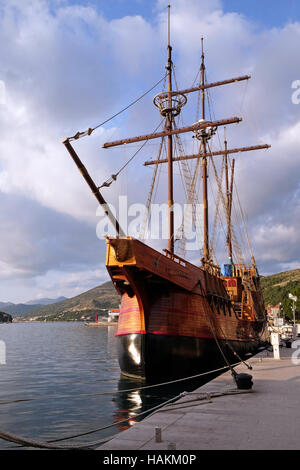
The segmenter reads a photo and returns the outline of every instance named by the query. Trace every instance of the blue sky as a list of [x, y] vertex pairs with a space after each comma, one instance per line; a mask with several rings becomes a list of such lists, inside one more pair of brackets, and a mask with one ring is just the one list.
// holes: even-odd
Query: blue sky
[[[162, 1], [128, 1], [122, 0], [85, 2], [78, 0], [0, 0], [0, 41], [7, 46], [0, 49], [0, 78], [6, 86], [6, 102], [0, 104], [0, 194], [1, 211], [0, 254], [0, 301], [21, 301], [41, 297], [73, 296], [108, 279], [105, 267], [105, 242], [96, 237], [96, 228], [99, 218], [95, 200], [61, 144], [61, 139], [102, 121], [125, 106], [162, 77], [166, 60], [166, 3]], [[191, 85], [199, 67], [200, 39], [204, 35], [208, 80], [218, 80], [250, 73], [252, 77], [248, 85], [238, 84], [213, 91], [216, 116], [222, 118], [238, 115], [243, 116], [243, 124], [228, 129], [228, 139], [238, 145], [269, 143], [273, 146], [270, 151], [237, 158], [237, 183], [247, 216], [248, 225], [260, 271], [267, 274], [300, 266], [300, 107], [291, 102], [291, 83], [299, 78], [300, 3], [292, 0], [283, 2], [219, 0], [173, 0], [172, 5], [172, 42], [178, 82], [183, 87]], [[159, 117], [152, 103], [152, 94], [136, 106], [89, 137], [76, 143], [76, 149], [99, 185], [123, 164], [136, 148], [130, 147], [108, 151], [100, 148], [105, 141], [149, 132], [157, 126]], [[129, 185], [129, 201], [145, 202], [151, 182], [151, 170], [142, 168], [141, 159], [133, 162], [115, 185], [105, 191], [105, 197], [111, 202]], [[142, 156], [148, 159], [154, 156], [154, 146], [149, 145]], [[192, 114], [185, 119], [187, 124], [196, 117]]]
[[284, 1], [280, 0], [223, 0], [223, 4], [225, 12], [235, 12], [243, 14], [249, 19], [257, 23], [262, 26], [271, 27], [279, 27], [291, 21], [299, 21], [300, 17], [300, 5], [298, 0], [288, 0]]
[[[276, 27], [281, 26], [290, 21], [299, 21], [300, 17], [300, 5], [298, 0], [287, 0], [283, 2], [282, 0], [223, 0], [222, 4], [225, 12], [236, 12], [244, 15], [249, 19], [261, 26], [272, 27]], [[155, 19], [155, 13], [158, 9], [156, 1], [140, 0], [115, 0], [111, 1], [103, 0], [80, 1], [72, 0], [68, 4], [73, 4], [92, 5], [96, 7], [99, 12], [103, 13], [106, 18], [110, 19], [114, 19], [129, 15], [140, 15], [151, 21]], [[166, 0], [165, 5], [169, 3]], [[171, 6], [172, 8], [172, 2], [170, 1]], [[164, 9], [161, 6], [160, 10]]]

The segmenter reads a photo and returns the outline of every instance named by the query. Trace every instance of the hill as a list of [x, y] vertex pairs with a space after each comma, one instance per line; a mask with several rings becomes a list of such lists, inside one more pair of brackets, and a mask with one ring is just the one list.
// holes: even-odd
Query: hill
[[21, 303], [17, 304], [10, 302], [0, 302], [0, 308], [2, 311], [15, 317], [21, 316], [33, 310], [49, 304], [61, 301], [66, 299], [66, 297], [60, 297], [56, 299], [50, 299], [46, 298], [42, 299], [31, 300], [25, 303]]
[[292, 314], [291, 309], [292, 303], [291, 299], [288, 298], [288, 294], [291, 293], [298, 298], [296, 305], [296, 312], [298, 312], [298, 317], [296, 313], [296, 318], [300, 319], [300, 269], [295, 270], [287, 271], [272, 275], [268, 276], [261, 276], [261, 283], [264, 299], [266, 305], [278, 305], [281, 301], [285, 314], [290, 318], [292, 318]]
[[6, 307], [10, 305], [15, 305], [11, 302], [0, 302], [0, 308]]
[[55, 299], [45, 298], [41, 298], [27, 301], [25, 304], [31, 306], [32, 306], [31, 309], [36, 308], [35, 305], [39, 305], [38, 306], [42, 305], [46, 305], [59, 302], [62, 301], [67, 300], [67, 297], [62, 296]]
[[8, 303], [1, 307], [2, 311], [13, 316], [14, 317], [21, 316], [25, 314], [33, 309], [41, 307], [43, 305], [37, 304], [33, 305], [21, 304], [23, 303], [17, 304], [12, 303]]
[[110, 281], [74, 297], [60, 302], [47, 305], [34, 309], [25, 314], [22, 319], [26, 320], [33, 319], [37, 321], [81, 321], [94, 319], [96, 313], [99, 315], [106, 315], [107, 310], [111, 308], [117, 308], [120, 302], [120, 298], [111, 282]]

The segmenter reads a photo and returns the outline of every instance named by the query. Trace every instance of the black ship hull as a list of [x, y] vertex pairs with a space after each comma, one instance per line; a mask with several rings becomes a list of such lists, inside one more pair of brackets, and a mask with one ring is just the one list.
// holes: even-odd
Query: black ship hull
[[[117, 336], [118, 344], [118, 356], [121, 372], [126, 376], [144, 380], [150, 383], [178, 379], [188, 377], [210, 371], [226, 366], [225, 361], [214, 339], [207, 339], [187, 337], [163, 335], [145, 334], [129, 334]], [[262, 347], [266, 347], [267, 343], [262, 341], [250, 342], [239, 341], [219, 340], [221, 348], [230, 364], [239, 363], [239, 358], [246, 359], [253, 355], [258, 353]]]

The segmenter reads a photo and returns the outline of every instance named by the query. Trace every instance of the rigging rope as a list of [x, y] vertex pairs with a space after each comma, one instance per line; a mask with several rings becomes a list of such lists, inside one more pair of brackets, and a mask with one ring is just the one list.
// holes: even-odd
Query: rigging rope
[[[250, 370], [252, 370], [252, 366], [251, 366], [239, 356], [239, 355], [234, 349], [228, 341], [222, 327], [221, 326], [220, 322], [219, 324], [219, 328], [222, 334], [225, 341], [225, 344], [230, 348], [233, 353], [239, 360], [242, 363]], [[230, 310], [230, 307], [229, 308]]]
[[236, 373], [233, 368], [233, 367], [228, 360], [221, 346], [217, 337], [217, 336], [214, 325], [213, 325], [210, 317], [205, 308], [204, 310], [206, 315], [209, 321], [210, 328], [214, 337], [215, 341], [220, 352], [225, 362], [230, 369], [233, 377], [237, 374]]
[[[179, 162], [179, 167], [182, 167], [185, 186], [187, 197], [187, 204], [192, 206], [192, 224], [194, 223], [197, 232], [196, 236], [200, 241], [200, 235], [199, 230], [197, 224], [197, 203], [199, 206], [199, 203], [196, 191], [196, 187], [198, 176], [200, 161], [200, 159], [198, 158], [195, 166], [193, 176], [187, 162], [183, 160]], [[185, 221], [183, 221], [177, 232], [177, 237], [179, 241], [178, 251], [183, 258], [185, 257], [185, 248], [186, 242], [184, 226]], [[184, 154], [180, 137], [176, 134], [176, 139], [179, 150], [180, 157]], [[175, 123], [174, 125], [175, 129], [176, 127]]]
[[[214, 253], [216, 249], [216, 238], [218, 218], [220, 220], [225, 237], [226, 237], [226, 233], [223, 226], [220, 210], [220, 205], [221, 197], [220, 190], [218, 190], [217, 196], [217, 200], [215, 200], [215, 211], [213, 227], [211, 241], [211, 249]], [[221, 170], [220, 180], [222, 181], [223, 177], [224, 167], [224, 158]], [[213, 188], [211, 184], [211, 190], [214, 196]]]
[[190, 88], [194, 88], [194, 87], [199, 75], [200, 75], [201, 68], [201, 64], [200, 66], [197, 73], [195, 78]]
[[[148, 217], [150, 212], [150, 208], [152, 200], [153, 192], [154, 188], [159, 165], [159, 163], [156, 163], [153, 173], [153, 175], [150, 190], [148, 197], [146, 208], [143, 221], [140, 232], [140, 237], [139, 235], [140, 240], [144, 241], [145, 239], [147, 228]], [[159, 150], [158, 157], [157, 159], [160, 160], [164, 141], [164, 137], [162, 137]]]
[[[217, 226], [217, 218], [219, 218], [224, 235], [226, 241], [227, 237], [226, 230], [224, 229], [224, 225], [222, 220], [222, 216], [220, 210], [220, 205], [221, 195], [223, 198], [222, 202], [224, 210], [225, 210], [227, 223], [228, 223], [228, 218], [227, 211], [224, 205], [225, 204], [222, 188], [222, 182], [224, 167], [223, 169], [224, 159], [222, 163], [221, 175], [218, 183], [217, 179], [218, 193], [217, 202], [214, 222], [212, 238], [212, 249], [214, 252], [217, 247], [213, 245], [216, 244], [215, 237]], [[209, 89], [206, 89], [208, 106], [209, 110], [210, 120], [215, 120], [215, 115], [214, 111], [211, 97]], [[219, 133], [219, 129], [217, 128], [216, 132], [219, 144], [219, 150], [223, 150], [221, 142]], [[205, 70], [205, 78], [207, 82], [207, 75]], [[215, 165], [214, 168], [215, 176], [216, 174], [216, 170]], [[211, 163], [214, 165], [214, 161]], [[213, 160], [213, 157], [210, 159]], [[212, 184], [211, 189], [212, 191]], [[231, 229], [232, 231], [232, 226]]]
[[246, 236], [250, 252], [252, 257], [254, 256], [253, 253], [251, 242], [249, 236], [249, 235], [246, 224], [246, 220], [244, 212], [241, 205], [240, 200], [236, 187], [235, 182], [234, 183], [235, 193], [237, 196], [238, 203], [240, 212], [241, 212], [242, 220]]
[[109, 118], [99, 124], [93, 128], [89, 128], [88, 130], [82, 132], [78, 132], [73, 136], [68, 138], [69, 141], [76, 140], [77, 140], [82, 137], [89, 135], [91, 135], [93, 131], [97, 129], [113, 119], [128, 109], [135, 104], [140, 100], [143, 98], [155, 88], [164, 80], [165, 80], [168, 74], [167, 72], [159, 81], [148, 90], [131, 103]]
[[[252, 246], [250, 240], [249, 235], [246, 224], [245, 215], [240, 202], [238, 191], [234, 180], [234, 186], [236, 197], [238, 201], [239, 210], [241, 217], [244, 229], [245, 235], [245, 237], [243, 235], [241, 231], [240, 232], [240, 227], [238, 227], [241, 237], [241, 241], [243, 245], [244, 250], [245, 248], [244, 239], [246, 237], [246, 242], [248, 246], [250, 252], [250, 256], [253, 257], [253, 253]], [[210, 110], [210, 114], [214, 119], [215, 117], [211, 100], [210, 95], [210, 91], [211, 90], [207, 89], [207, 95], [209, 110]], [[245, 99], [248, 89], [248, 81], [247, 81], [242, 99], [241, 105], [241, 109], [244, 104]], [[222, 147], [218, 130], [217, 128], [217, 134], [220, 147], [220, 150], [222, 150]], [[237, 214], [235, 214], [236, 218], [236, 225], [238, 226], [239, 225], [237, 221]], [[250, 124], [252, 124], [252, 120], [250, 120]], [[230, 166], [230, 159], [228, 159], [229, 163]], [[245, 254], [246, 254], [247, 249], [246, 251], [245, 249]], [[205, 71], [205, 75], [206, 77], [206, 73]]]
[[[241, 250], [234, 231], [233, 227], [231, 227], [231, 233], [233, 244], [233, 246], [236, 252], [238, 262], [243, 265], [243, 258]], [[225, 213], [227, 212], [226, 209], [226, 204], [223, 193], [221, 185], [221, 182], [218, 176], [214, 161], [212, 157], [211, 161], [213, 168], [216, 180], [219, 190], [221, 199]], [[208, 143], [209, 151], [211, 151], [209, 144]]]
[[[151, 214], [150, 208], [153, 196], [153, 191], [154, 191], [157, 174], [158, 170], [159, 172], [158, 177], [158, 181], [160, 175], [161, 167], [159, 164], [156, 164], [154, 169], [153, 174], [152, 180], [148, 197], [146, 209], [145, 214], [141, 228], [140, 235], [139, 239], [140, 238], [143, 242], [145, 239], [146, 233], [148, 226], [150, 222]], [[164, 144], [164, 137], [162, 137], [159, 149], [158, 155], [158, 159], [159, 161], [161, 157]], [[166, 82], [167, 74], [166, 74], [163, 81], [162, 90], [164, 90], [166, 85]], [[157, 189], [158, 185], [157, 181], [157, 185], [154, 197], [156, 196]]]
[[[117, 178], [119, 175], [128, 165], [144, 147], [147, 143], [148, 143], [149, 139], [148, 137], [138, 149], [126, 163], [119, 169], [117, 173], [111, 175], [102, 185], [97, 188], [100, 189], [104, 187], [110, 187], [113, 182], [117, 180]], [[164, 120], [164, 118], [163, 118], [153, 132], [154, 133], [158, 130]]]
[[[199, 167], [200, 163], [200, 159], [197, 159], [193, 174], [190, 168], [188, 162], [183, 160], [178, 162], [179, 169], [181, 177], [184, 183], [183, 187], [186, 193], [187, 204], [192, 205], [192, 222], [191, 227], [193, 224], [196, 229], [196, 237], [199, 241], [201, 239], [200, 230], [197, 223], [197, 212], [196, 208], [199, 203], [196, 190], [196, 184], [197, 186]], [[177, 251], [181, 257], [185, 258], [186, 246], [186, 242], [184, 226], [185, 221], [183, 221], [181, 225], [178, 229], [175, 237], [175, 241], [178, 241]], [[175, 144], [178, 148], [179, 154], [181, 157], [184, 156], [184, 153], [182, 141], [179, 135], [177, 133], [175, 136]], [[178, 92], [178, 85], [175, 72], [175, 68], [173, 66], [173, 73], [176, 89]], [[194, 81], [196, 81], [200, 71], [200, 68]], [[174, 120], [174, 128], [177, 129], [177, 126]]]

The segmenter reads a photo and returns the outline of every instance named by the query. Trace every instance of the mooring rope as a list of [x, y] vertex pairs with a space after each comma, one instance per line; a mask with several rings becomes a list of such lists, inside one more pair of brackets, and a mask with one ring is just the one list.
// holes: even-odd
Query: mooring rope
[[[218, 372], [230, 367], [226, 365], [220, 368], [183, 378], [177, 379], [171, 381], [163, 382], [157, 384], [147, 385], [140, 387], [131, 388], [129, 389], [115, 390], [85, 394], [71, 395], [55, 395], [49, 396], [37, 397], [18, 399], [7, 401], [0, 401], [0, 405], [16, 403], [30, 401], [39, 401], [47, 399], [62, 399], [69, 398], [86, 397], [99, 396], [119, 394], [132, 392], [142, 390], [150, 389], [162, 386], [170, 385], [174, 383], [177, 383], [197, 378]], [[239, 362], [235, 363], [231, 366], [233, 367], [240, 365], [242, 361]]]
[[193, 393], [183, 392], [175, 397], [166, 401], [159, 405], [140, 413], [134, 417], [130, 417], [118, 422], [102, 428], [84, 433], [71, 436], [60, 439], [45, 442], [37, 440], [25, 438], [17, 435], [0, 430], [0, 438], [7, 441], [17, 443], [22, 446], [38, 448], [42, 448], [56, 450], [77, 450], [94, 447], [105, 443], [114, 438], [117, 434], [106, 438], [99, 441], [95, 441], [84, 444], [74, 445], [56, 445], [55, 443], [89, 434], [103, 430], [113, 426], [121, 424], [137, 418], [147, 413], [151, 413], [149, 417], [158, 412], [165, 412], [199, 405], [199, 403], [193, 403], [191, 406], [191, 402], [207, 401], [208, 403], [212, 397], [213, 398], [231, 395], [237, 395], [247, 393], [252, 393], [252, 390], [228, 390], [228, 391], [212, 393], [204, 393], [203, 396], [176, 404], [173, 408], [159, 409], [183, 397]]
[[231, 371], [233, 377], [234, 377], [236, 373], [226, 356], [219, 342], [216, 331], [215, 327], [213, 324], [209, 315], [204, 308], [207, 317], [209, 321], [209, 325], [215, 341], [220, 352], [224, 360], [228, 367]]
[[0, 430], [0, 438], [7, 441], [16, 443], [28, 447], [32, 447], [54, 449], [77, 449], [95, 446], [105, 442], [106, 442], [112, 438], [108, 438], [105, 440], [97, 441], [92, 443], [88, 443], [81, 445], [69, 446], [63, 446], [57, 445], [54, 443], [64, 441], [102, 431], [118, 425], [127, 423], [129, 421], [137, 419], [144, 415], [160, 408], [171, 402], [176, 400], [184, 396], [186, 392], [184, 392], [156, 406], [142, 412], [132, 417], [125, 418], [124, 420], [99, 428], [95, 429], [82, 433], [69, 436], [45, 442], [37, 440], [25, 438], [2, 430]]
[[[233, 389], [224, 392], [214, 393], [206, 393], [204, 397], [199, 397], [191, 400], [187, 400], [179, 403], [175, 403], [174, 406], [169, 405], [164, 409], [158, 410], [154, 413], [153, 414], [157, 413], [161, 413], [169, 411], [178, 410], [183, 408], [187, 408], [191, 406], [197, 406], [200, 404], [196, 402], [202, 401], [206, 402], [210, 402], [212, 398], [220, 397], [230, 395], [236, 395], [248, 393], [253, 393], [253, 389], [247, 390], [237, 390]], [[192, 395], [194, 393], [188, 393], [188, 395]], [[192, 403], [195, 402], [197, 403]]]

